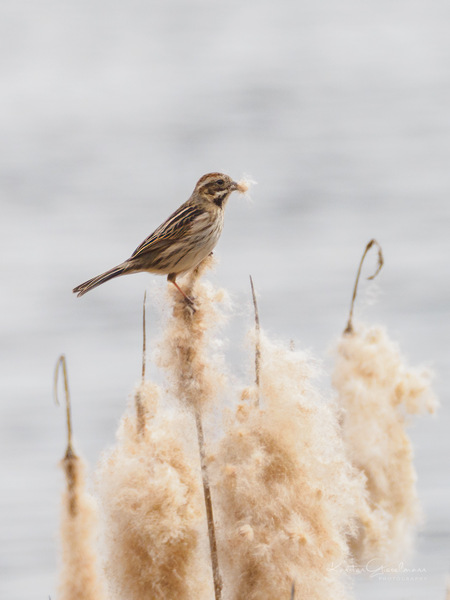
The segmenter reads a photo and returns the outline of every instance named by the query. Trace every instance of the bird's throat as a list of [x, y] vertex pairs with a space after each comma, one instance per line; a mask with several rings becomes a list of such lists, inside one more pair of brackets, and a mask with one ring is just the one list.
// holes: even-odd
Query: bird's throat
[[213, 202], [219, 207], [221, 208], [226, 200], [229, 194], [228, 192], [214, 198]]

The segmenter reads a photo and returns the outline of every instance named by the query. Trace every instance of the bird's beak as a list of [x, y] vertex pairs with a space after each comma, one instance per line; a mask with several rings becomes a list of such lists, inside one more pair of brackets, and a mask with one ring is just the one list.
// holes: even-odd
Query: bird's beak
[[239, 190], [239, 184], [237, 182], [233, 181], [232, 181], [230, 185], [231, 189], [231, 191]]

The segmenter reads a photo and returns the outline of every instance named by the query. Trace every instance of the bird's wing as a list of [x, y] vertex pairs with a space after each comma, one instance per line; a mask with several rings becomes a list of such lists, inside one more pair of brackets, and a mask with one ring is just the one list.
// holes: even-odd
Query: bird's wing
[[186, 203], [179, 208], [163, 223], [137, 247], [130, 258], [138, 257], [148, 252], [155, 251], [166, 247], [172, 243], [183, 239], [190, 230], [195, 219], [204, 214], [204, 210], [190, 204]]

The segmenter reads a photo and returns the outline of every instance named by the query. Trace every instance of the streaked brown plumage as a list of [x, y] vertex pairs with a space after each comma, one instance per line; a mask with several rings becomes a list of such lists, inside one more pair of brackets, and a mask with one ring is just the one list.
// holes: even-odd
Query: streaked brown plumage
[[102, 274], [77, 286], [73, 291], [77, 296], [81, 296], [92, 289], [117, 276], [144, 271], [168, 276], [168, 280], [175, 285], [188, 301], [190, 300], [176, 283], [176, 277], [196, 267], [213, 249], [217, 243], [223, 228], [224, 208], [230, 194], [235, 190], [245, 192], [247, 188], [245, 184], [233, 181], [229, 176], [219, 173], [209, 173], [200, 178], [190, 198], [182, 205], [148, 237], [144, 240], [127, 260]]

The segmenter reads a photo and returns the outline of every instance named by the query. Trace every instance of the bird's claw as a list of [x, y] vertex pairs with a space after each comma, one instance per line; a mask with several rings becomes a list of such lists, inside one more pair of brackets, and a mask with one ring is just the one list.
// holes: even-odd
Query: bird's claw
[[195, 313], [197, 309], [195, 302], [195, 297], [192, 297], [185, 295], [185, 300], [187, 308], [188, 307], [193, 311], [191, 312]]

